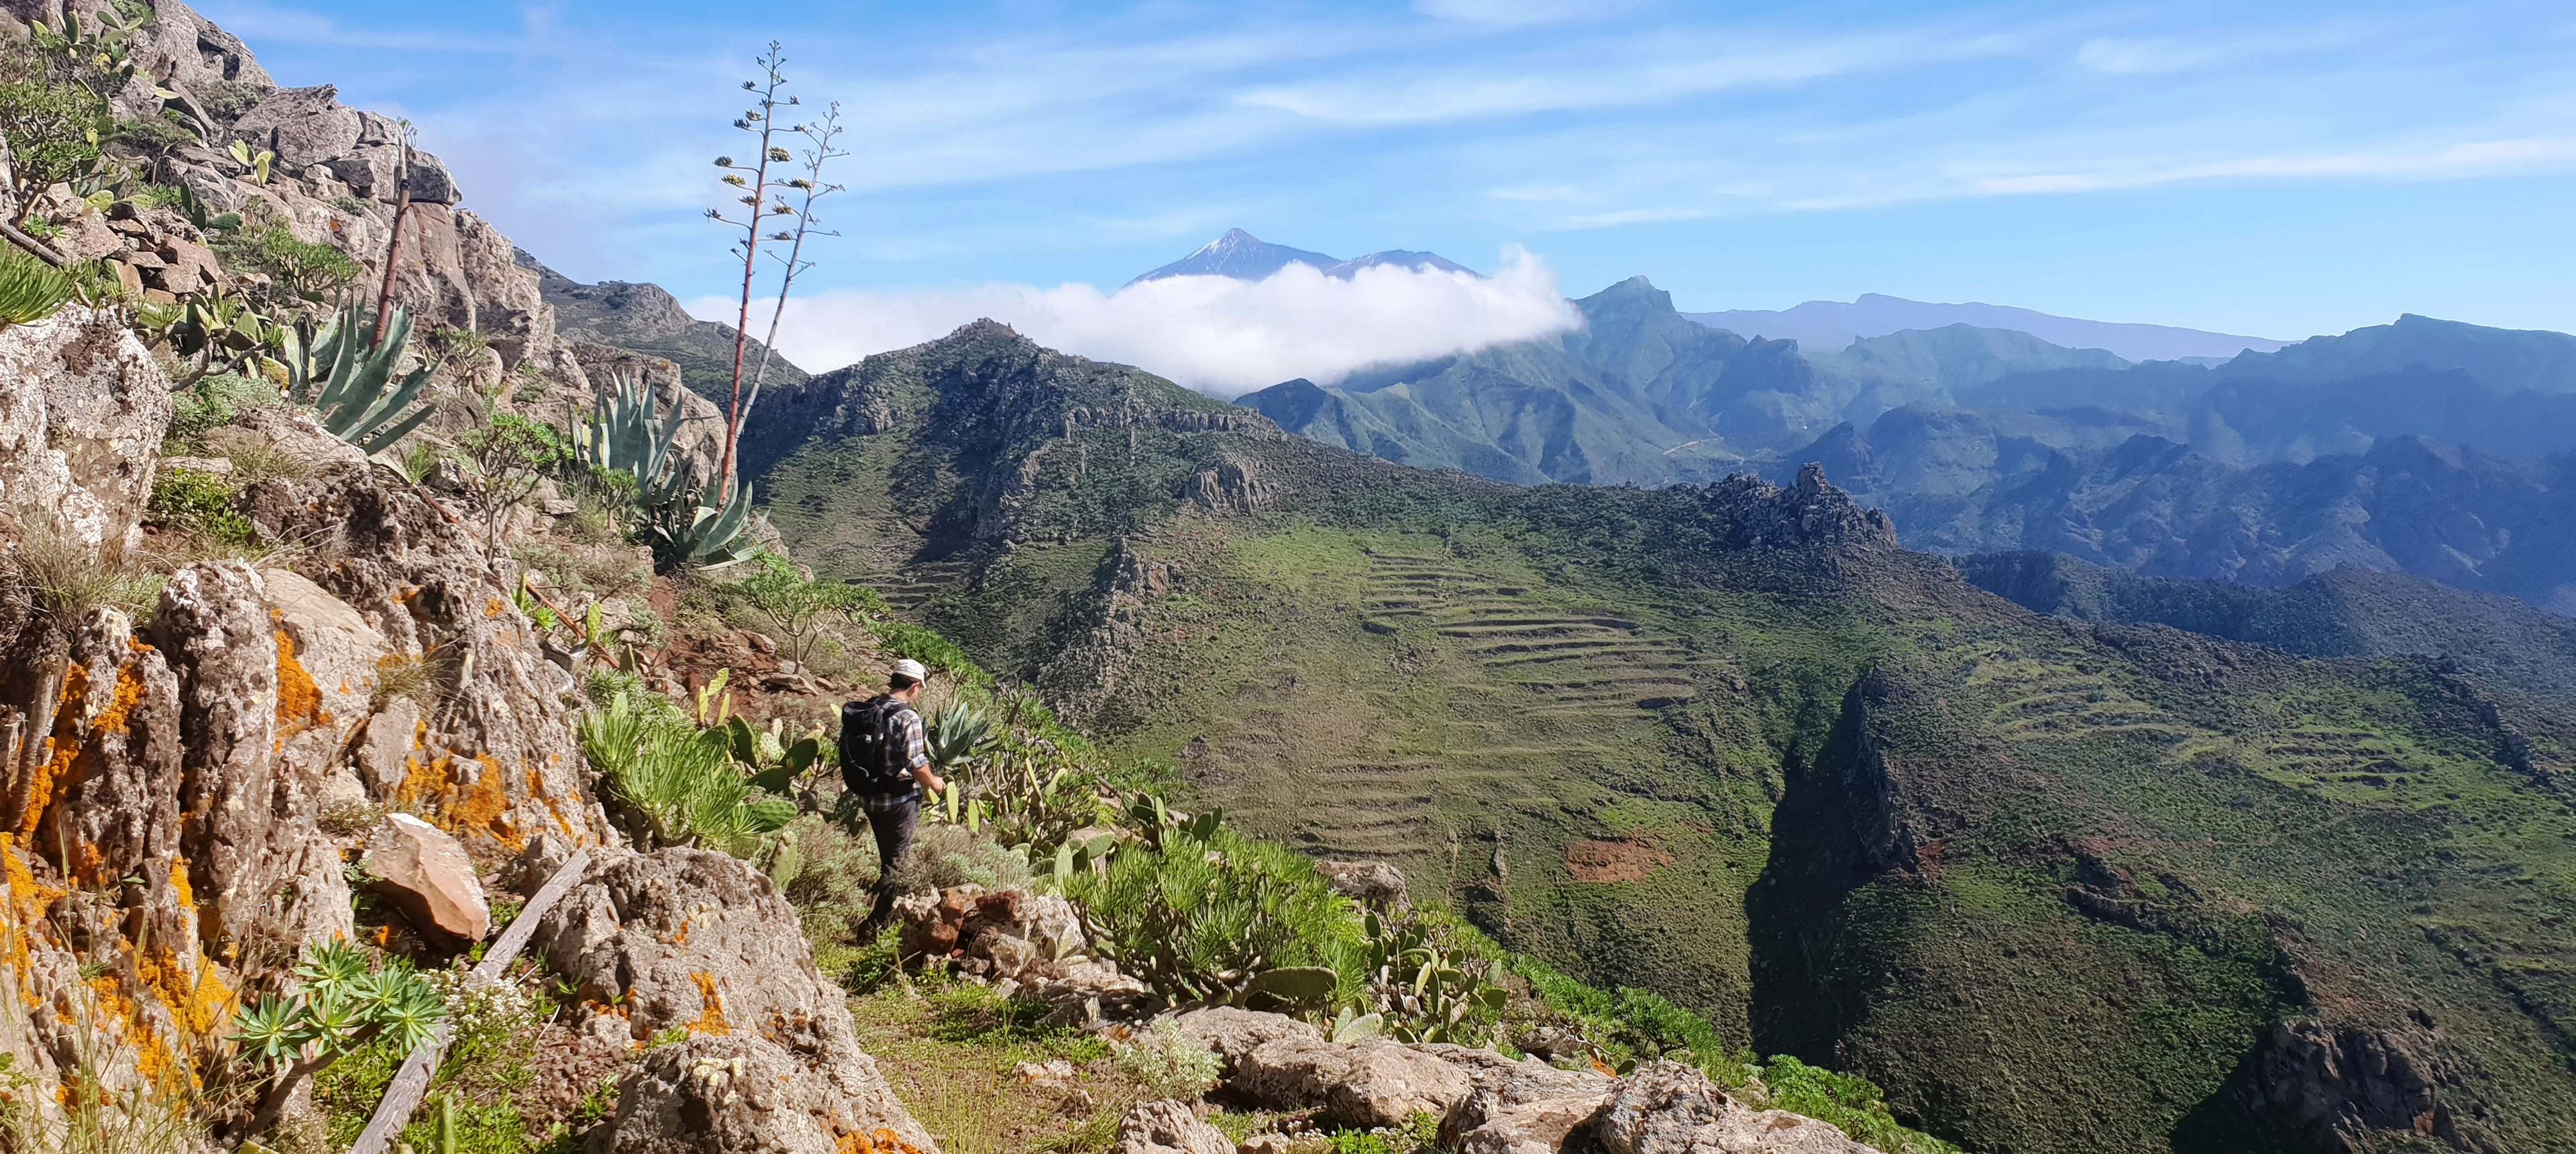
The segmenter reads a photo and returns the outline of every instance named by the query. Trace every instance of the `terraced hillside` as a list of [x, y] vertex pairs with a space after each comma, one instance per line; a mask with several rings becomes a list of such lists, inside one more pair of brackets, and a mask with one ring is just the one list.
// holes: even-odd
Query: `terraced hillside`
[[1964, 584], [1945, 561], [1896, 549], [1886, 523], [1811, 474], [1784, 490], [1750, 479], [1676, 489], [1522, 488], [1396, 466], [1307, 442], [1140, 372], [1047, 353], [997, 326], [984, 325], [824, 377], [779, 399], [745, 447], [790, 543], [836, 574], [884, 583], [992, 666], [1025, 678], [1127, 755], [1169, 761], [1200, 799], [1320, 855], [1389, 859], [1505, 940], [1601, 983], [1648, 986], [1710, 1013], [1740, 1043], [1865, 1072], [1923, 1127], [1988, 1151], [2576, 1150], [2576, 957], [2562, 929], [2576, 909], [2575, 722], [2552, 703], [2503, 699], [2421, 660], [2320, 662], [2179, 633], [2042, 618]]

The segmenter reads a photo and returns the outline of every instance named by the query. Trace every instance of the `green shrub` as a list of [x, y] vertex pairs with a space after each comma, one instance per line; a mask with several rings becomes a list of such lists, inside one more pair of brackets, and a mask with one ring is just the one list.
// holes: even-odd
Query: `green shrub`
[[1867, 1079], [1808, 1065], [1791, 1056], [1775, 1056], [1759, 1072], [1768, 1089], [1769, 1106], [1831, 1123], [1855, 1140], [1891, 1154], [1957, 1154], [1957, 1147], [1906, 1128], [1894, 1119], [1878, 1087]]
[[1153, 1098], [1196, 1101], [1214, 1087], [1223, 1071], [1219, 1057], [1206, 1046], [1182, 1034], [1173, 1018], [1158, 1018], [1135, 1042], [1114, 1047], [1117, 1068], [1144, 1086]]
[[577, 730], [584, 754], [620, 805], [620, 815], [630, 836], [653, 846], [694, 845], [752, 859], [762, 853], [770, 836], [795, 817], [792, 804], [779, 811], [780, 800], [755, 788], [732, 760], [729, 732], [722, 728], [700, 729], [677, 716], [666, 704], [657, 710], [653, 694], [635, 698], [619, 691], [607, 706], [584, 713]]
[[328, 243], [302, 241], [282, 224], [258, 228], [244, 228], [215, 238], [216, 251], [236, 270], [257, 272], [268, 276], [277, 290], [292, 298], [313, 303], [326, 302], [355, 280], [360, 270], [356, 261]]
[[908, 622], [888, 620], [870, 623], [881, 648], [890, 656], [918, 660], [932, 671], [946, 674], [965, 683], [989, 689], [993, 680], [960, 647], [934, 631]]
[[147, 517], [155, 523], [200, 534], [230, 546], [246, 546], [256, 541], [257, 531], [252, 522], [233, 508], [233, 493], [221, 476], [182, 468], [165, 467], [157, 474], [147, 508]]
[[1129, 973], [1173, 1000], [1230, 1000], [1242, 995], [1258, 970], [1281, 967], [1324, 967], [1342, 975], [1337, 1001], [1359, 995], [1364, 945], [1361, 922], [1354, 905], [1331, 888], [1307, 860], [1288, 850], [1219, 828], [1205, 838], [1177, 832], [1159, 844], [1132, 843], [1111, 854], [1104, 868], [1075, 870], [1066, 881], [1066, 894], [1082, 909], [1097, 947]]

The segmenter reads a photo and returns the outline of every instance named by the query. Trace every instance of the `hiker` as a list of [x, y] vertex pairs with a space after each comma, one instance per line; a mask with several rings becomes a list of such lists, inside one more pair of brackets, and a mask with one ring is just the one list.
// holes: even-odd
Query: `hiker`
[[843, 781], [866, 816], [878, 849], [881, 866], [873, 910], [861, 927], [860, 938], [872, 939], [889, 924], [897, 894], [897, 873], [911, 845], [920, 811], [921, 790], [943, 793], [946, 784], [930, 766], [923, 721], [915, 706], [926, 680], [926, 669], [918, 662], [909, 658], [897, 660], [891, 668], [887, 692], [863, 702], [843, 704], [840, 752]]

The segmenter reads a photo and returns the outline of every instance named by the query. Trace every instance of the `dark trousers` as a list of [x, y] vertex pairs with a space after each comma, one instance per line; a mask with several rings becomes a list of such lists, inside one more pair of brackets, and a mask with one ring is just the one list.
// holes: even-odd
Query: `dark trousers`
[[920, 812], [919, 796], [915, 795], [887, 808], [876, 808], [887, 803], [877, 802], [866, 806], [865, 812], [879, 852], [880, 876], [874, 888], [875, 900], [873, 909], [863, 927], [869, 937], [882, 930], [891, 921], [895, 900], [899, 895], [898, 876], [912, 843]]

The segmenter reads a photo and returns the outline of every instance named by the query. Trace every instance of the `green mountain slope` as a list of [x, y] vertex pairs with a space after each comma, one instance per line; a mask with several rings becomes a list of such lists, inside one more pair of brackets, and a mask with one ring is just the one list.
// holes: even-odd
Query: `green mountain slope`
[[2576, 698], [2576, 619], [2541, 611], [2509, 598], [2461, 591], [2412, 575], [2341, 566], [2280, 589], [2225, 582], [2143, 576], [2047, 552], [2011, 552], [1962, 557], [1958, 567], [1970, 582], [2033, 610], [2092, 622], [2163, 625], [2318, 657], [2424, 654], [2450, 658], [2464, 670], [2504, 685]]
[[1897, 549], [1887, 522], [1809, 473], [1783, 489], [1748, 478], [1666, 489], [1510, 485], [1399, 466], [1314, 442], [1139, 371], [1050, 353], [989, 322], [786, 389], [755, 419], [744, 450], [788, 542], [827, 572], [872, 583], [998, 670], [1024, 678], [1127, 755], [1164, 761], [1243, 826], [1325, 855], [1384, 859], [1506, 941], [1599, 984], [1647, 986], [1709, 1013], [1730, 1041], [1866, 1073], [1913, 1122], [1979, 1150], [2576, 1149], [2575, 950], [2559, 928], [2576, 909], [2576, 815], [2564, 791], [2576, 721], [2552, 703], [2500, 698], [2422, 661], [2322, 662], [2178, 633], [2040, 617], [1965, 584], [1945, 561]]
[[2126, 369], [2127, 363], [2104, 351], [2063, 349], [2022, 333], [1958, 326], [1872, 338], [1831, 353], [1802, 353], [1796, 341], [1750, 340], [1694, 322], [1674, 310], [1669, 295], [1639, 276], [1576, 302], [1586, 321], [1578, 331], [1415, 364], [1365, 370], [1331, 387], [1297, 379], [1238, 398], [1288, 431], [1329, 444], [1424, 468], [1455, 468], [1518, 484], [1707, 482], [1739, 470], [1754, 457], [1773, 456], [1854, 415], [1864, 421], [1893, 406], [1941, 399], [2018, 374], [2061, 372], [2100, 375]]

